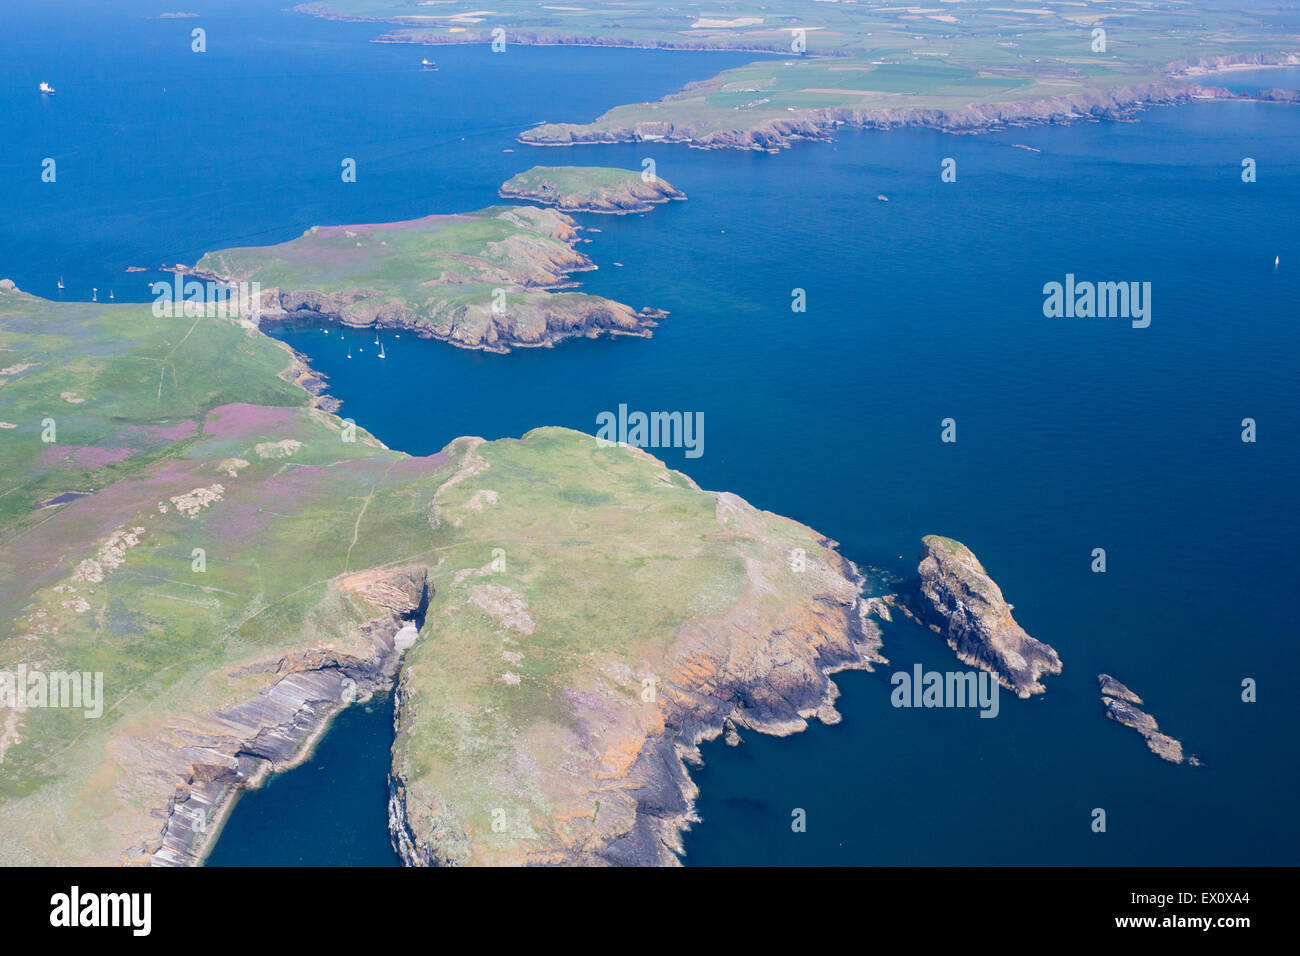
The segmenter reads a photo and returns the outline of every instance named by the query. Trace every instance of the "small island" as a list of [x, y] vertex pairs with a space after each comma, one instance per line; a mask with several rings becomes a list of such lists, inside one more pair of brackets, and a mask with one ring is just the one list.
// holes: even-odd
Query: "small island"
[[536, 166], [513, 177], [499, 188], [501, 198], [519, 199], [555, 206], [564, 212], [584, 212], [608, 214], [625, 214], [646, 212], [655, 206], [673, 200], [684, 200], [687, 196], [656, 175], [645, 179], [641, 172], [607, 167]]
[[990, 672], [1002, 686], [1024, 698], [1046, 692], [1039, 679], [1044, 674], [1060, 674], [1063, 665], [1054, 647], [1030, 637], [1011, 615], [1012, 606], [1005, 601], [1002, 592], [970, 549], [956, 540], [936, 535], [925, 536], [918, 566], [919, 583], [903, 598], [915, 618], [946, 638], [948, 645], [962, 662]]

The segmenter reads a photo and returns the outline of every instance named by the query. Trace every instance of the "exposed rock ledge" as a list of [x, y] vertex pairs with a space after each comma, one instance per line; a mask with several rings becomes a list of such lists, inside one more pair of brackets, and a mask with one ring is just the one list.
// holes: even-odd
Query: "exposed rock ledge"
[[918, 108], [827, 108], [802, 110], [785, 118], [771, 119], [749, 129], [718, 129], [708, 120], [696, 124], [649, 120], [629, 126], [606, 129], [592, 125], [548, 124], [523, 131], [517, 141], [535, 146], [564, 146], [594, 143], [657, 141], [686, 143], [698, 148], [712, 149], [733, 148], [774, 152], [799, 140], [829, 140], [836, 128], [885, 129], [916, 127], [963, 133], [983, 132], [1009, 127], [1126, 118], [1150, 106], [1180, 104], [1199, 99], [1231, 99], [1235, 96], [1226, 89], [1170, 81], [1134, 86], [1001, 103], [975, 103], [953, 110]]
[[389, 612], [368, 622], [360, 636], [370, 653], [358, 657], [321, 647], [294, 657], [281, 657], [246, 667], [234, 676], [283, 675], [255, 698], [228, 709], [179, 723], [143, 757], [153, 774], [180, 780], [165, 809], [156, 812], [164, 821], [158, 838], [128, 852], [128, 861], [157, 866], [199, 865], [214, 842], [241, 789], [259, 787], [271, 774], [286, 771], [306, 759], [334, 716], [352, 701], [363, 701], [388, 686], [416, 632], [406, 623], [419, 620], [428, 601], [426, 569], [413, 567], [378, 576], [368, 573], [354, 576], [361, 584], [360, 593], [372, 604]]
[[1125, 685], [1108, 674], [1099, 674], [1098, 681], [1101, 699], [1109, 718], [1137, 731], [1143, 736], [1149, 749], [1163, 759], [1173, 763], [1187, 763], [1193, 766], [1201, 766], [1201, 761], [1194, 755], [1185, 756], [1181, 742], [1159, 731], [1157, 720], [1136, 706], [1143, 704], [1143, 700]]
[[964, 545], [952, 539], [930, 534], [924, 538], [918, 570], [921, 578], [915, 592], [904, 597], [916, 618], [944, 636], [960, 660], [989, 672], [1000, 684], [1023, 698], [1046, 691], [1038, 678], [1044, 674], [1059, 674], [1063, 666], [1054, 648], [1029, 636], [1011, 616], [1012, 608], [973, 553]]

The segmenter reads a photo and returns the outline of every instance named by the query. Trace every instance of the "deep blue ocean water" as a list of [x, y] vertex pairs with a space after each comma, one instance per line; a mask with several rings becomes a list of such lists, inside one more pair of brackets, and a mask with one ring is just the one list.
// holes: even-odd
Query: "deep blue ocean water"
[[[686, 838], [688, 863], [1074, 863], [1201, 864], [1300, 863], [1293, 590], [1300, 427], [1294, 380], [1300, 348], [1300, 110], [1279, 105], [1210, 103], [1146, 112], [1139, 122], [1022, 129], [969, 138], [929, 132], [850, 133], [769, 156], [640, 144], [534, 151], [512, 139], [537, 120], [588, 120], [614, 104], [655, 98], [753, 56], [604, 50], [437, 48], [438, 73], [417, 70], [423, 48], [370, 44], [375, 27], [258, 12], [252, 3], [216, 3], [202, 20], [157, 21], [99, 9], [55, 22], [24, 12], [0, 37], [0, 60], [19, 81], [0, 91], [9, 126], [0, 165], [8, 205], [0, 274], [41, 295], [88, 298], [91, 285], [143, 301], [149, 274], [123, 275], [124, 268], [194, 260], [206, 249], [287, 240], [313, 224], [384, 221], [491, 205], [501, 180], [537, 162], [637, 166], [645, 156], [691, 198], [636, 217], [581, 216], [599, 271], [582, 276], [584, 290], [671, 311], [651, 340], [583, 341], [496, 357], [403, 336], [388, 342], [382, 369], [360, 332], [350, 361], [338, 334], [301, 329], [281, 337], [311, 357], [350, 416], [392, 447], [428, 454], [458, 435], [513, 436], [547, 423], [594, 431], [596, 414], [619, 407], [704, 412], [704, 456], [660, 455], [708, 488], [725, 489], [821, 530], [858, 563], [901, 575], [913, 569], [921, 535], [940, 532], [968, 543], [999, 583], [1028, 632], [1056, 647], [1066, 666], [1042, 698], [1022, 702], [1003, 693], [998, 719], [979, 720], [976, 711], [893, 709], [888, 678], [894, 670], [961, 668], [937, 636], [903, 623], [884, 631], [888, 668], [840, 676], [842, 723], [780, 740], [747, 733], [744, 746], [706, 745], [698, 823]], [[303, 839], [316, 839], [312, 861], [359, 864], [385, 859], [382, 734], [343, 718], [312, 761], [237, 805], [213, 862], [301, 863]], [[1044, 318], [1042, 286], [1069, 273], [1081, 279], [1152, 282], [1152, 322]], [[1095, 687], [1099, 670], [1118, 675], [1206, 767], [1170, 766], [1149, 753], [1136, 733], [1103, 718]], [[356, 808], [353, 839], [321, 824], [315, 800]], [[41, 157], [58, 159], [59, 183], [39, 183]], [[208, 54], [188, 52], [193, 26], [208, 28]], [[339, 182], [340, 157], [358, 159], [358, 183]], [[1108, 573], [1090, 573], [1094, 547], [1107, 549]], [[940, 182], [942, 158], [957, 159], [958, 182]], [[1258, 703], [1240, 701], [1242, 679], [1259, 681]], [[1239, 440], [1244, 417], [1258, 421], [1258, 443]], [[943, 418], [957, 420], [957, 443], [939, 441]], [[792, 809], [807, 810], [807, 833], [791, 833]], [[1242, 158], [1257, 161], [1258, 182], [1241, 182]], [[1090, 832], [1095, 807], [1107, 810], [1108, 832]], [[1259, 71], [1259, 86], [1286, 85], [1279, 71]], [[790, 311], [792, 289], [806, 290], [807, 312]], [[308, 785], [326, 760], [336, 782]], [[52, 99], [34, 93], [40, 79], [60, 90]]]

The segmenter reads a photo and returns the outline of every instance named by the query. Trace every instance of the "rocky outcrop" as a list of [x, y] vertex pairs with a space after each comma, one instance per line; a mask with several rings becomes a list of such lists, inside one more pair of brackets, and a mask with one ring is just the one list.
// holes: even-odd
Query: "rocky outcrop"
[[1135, 730], [1142, 735], [1151, 751], [1163, 759], [1173, 763], [1186, 763], [1198, 767], [1202, 762], [1194, 755], [1185, 756], [1181, 742], [1161, 732], [1155, 719], [1137, 706], [1143, 704], [1142, 699], [1125, 685], [1108, 674], [1099, 674], [1098, 681], [1102, 703], [1109, 718]]
[[630, 126], [604, 128], [596, 125], [546, 124], [522, 132], [517, 140], [535, 146], [565, 146], [592, 143], [659, 141], [685, 143], [698, 148], [762, 150], [774, 152], [800, 140], [828, 141], [839, 127], [876, 130], [916, 127], [960, 133], [984, 132], [1010, 127], [1125, 118], [1149, 106], [1182, 104], [1197, 99], [1222, 99], [1234, 97], [1226, 90], [1193, 84], [1168, 81], [1152, 84], [999, 103], [974, 103], [951, 110], [919, 107], [829, 108], [799, 110], [786, 117], [772, 118], [745, 129], [719, 128], [714, 120], [685, 123], [649, 120]]
[[128, 860], [156, 866], [179, 866], [200, 864], [241, 789], [259, 786], [269, 775], [289, 769], [307, 757], [332, 718], [345, 707], [389, 686], [404, 650], [411, 645], [428, 600], [426, 571], [421, 567], [384, 572], [367, 572], [346, 577], [338, 584], [382, 612], [363, 627], [360, 637], [367, 654], [347, 654], [324, 648], [250, 664], [228, 677], [254, 679], [271, 674], [274, 683], [255, 697], [231, 708], [179, 722], [153, 743], [145, 758], [151, 776], [180, 779], [166, 806], [154, 812], [163, 820], [159, 837], [127, 853]]
[[919, 566], [919, 583], [906, 600], [917, 618], [943, 636], [962, 662], [987, 670], [1005, 687], [1023, 698], [1046, 691], [1038, 679], [1044, 674], [1059, 674], [1063, 666], [1054, 648], [1029, 636], [1012, 617], [1012, 608], [973, 553], [966, 546], [952, 539], [932, 535], [924, 537]]

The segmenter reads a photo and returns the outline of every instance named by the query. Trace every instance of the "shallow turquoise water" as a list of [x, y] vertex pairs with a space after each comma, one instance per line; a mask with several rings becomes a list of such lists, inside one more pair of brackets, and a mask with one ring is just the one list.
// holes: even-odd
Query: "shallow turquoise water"
[[[1296, 863], [1300, 858], [1292, 583], [1300, 425], [1295, 398], [1300, 280], [1300, 110], [1265, 104], [1204, 104], [1146, 113], [1139, 122], [1028, 129], [970, 138], [928, 132], [852, 133], [769, 157], [640, 144], [542, 152], [513, 144], [517, 130], [540, 119], [586, 120], [613, 104], [656, 97], [748, 57], [569, 49], [437, 50], [438, 74], [412, 69], [423, 50], [368, 44], [369, 27], [260, 15], [230, 4], [232, 48], [196, 63], [170, 46], [191, 24], [92, 17], [96, 42], [70, 50], [58, 73], [32, 58], [42, 43], [0, 36], [0, 55], [61, 90], [52, 101], [5, 89], [16, 144], [0, 161], [11, 195], [0, 272], [41, 295], [124, 282], [129, 266], [193, 260], [207, 248], [287, 239], [314, 223], [382, 221], [489, 205], [501, 180], [535, 162], [638, 166], [645, 155], [690, 198], [638, 217], [583, 217], [600, 271], [583, 276], [585, 290], [672, 311], [651, 340], [583, 341], [496, 357], [403, 336], [388, 342], [382, 369], [358, 332], [350, 362], [337, 332], [299, 331], [282, 336], [313, 359], [350, 415], [392, 447], [429, 454], [457, 435], [512, 436], [546, 423], [594, 431], [598, 412], [628, 407], [704, 412], [705, 455], [661, 454], [698, 481], [813, 525], [861, 564], [905, 574], [925, 533], [944, 533], [970, 544], [1002, 587], [1026, 630], [1056, 647], [1066, 665], [1041, 700], [1003, 699], [995, 721], [961, 710], [895, 710], [888, 702], [893, 669], [958, 667], [938, 638], [904, 624], [885, 630], [889, 668], [841, 676], [843, 724], [779, 740], [748, 733], [743, 747], [706, 746], [699, 823], [685, 841], [689, 863]], [[309, 839], [314, 861], [358, 864], [385, 859], [382, 735], [344, 719], [319, 752], [337, 783], [312, 788], [313, 761], [239, 804], [213, 862], [298, 862]], [[1065, 277], [1152, 282], [1153, 324], [1043, 318], [1041, 287]], [[1198, 770], [1164, 764], [1099, 710], [1094, 676], [1104, 669], [1133, 686], [1165, 728], [1208, 762]], [[61, 160], [57, 198], [38, 188], [35, 155]], [[338, 155], [360, 156], [360, 181], [344, 187], [336, 175]], [[1092, 548], [1107, 548], [1108, 573], [1089, 573]], [[1259, 703], [1239, 701], [1244, 677], [1260, 681]], [[942, 158], [958, 159], [958, 183], [939, 182]], [[957, 444], [938, 441], [942, 418], [958, 420]], [[1259, 443], [1239, 441], [1244, 416], [1259, 422]], [[1259, 182], [1241, 183], [1240, 161], [1257, 159]], [[1108, 810], [1108, 833], [1088, 829], [1094, 807]], [[808, 312], [791, 313], [791, 289], [807, 290]], [[808, 811], [807, 833], [790, 832], [792, 809]], [[320, 814], [354, 825], [345, 840]]]

